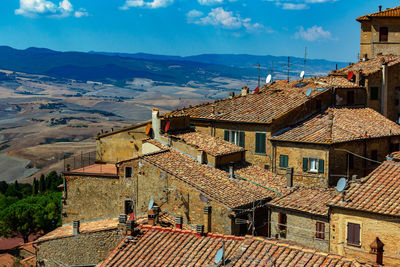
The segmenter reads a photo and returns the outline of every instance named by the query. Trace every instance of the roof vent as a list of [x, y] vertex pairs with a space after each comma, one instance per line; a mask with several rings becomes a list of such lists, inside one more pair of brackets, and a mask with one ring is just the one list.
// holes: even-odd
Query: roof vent
[[80, 221], [73, 221], [73, 235], [78, 235], [80, 232]]
[[200, 224], [198, 225], [196, 225], [196, 231], [198, 235], [203, 235], [204, 233], [204, 225]]

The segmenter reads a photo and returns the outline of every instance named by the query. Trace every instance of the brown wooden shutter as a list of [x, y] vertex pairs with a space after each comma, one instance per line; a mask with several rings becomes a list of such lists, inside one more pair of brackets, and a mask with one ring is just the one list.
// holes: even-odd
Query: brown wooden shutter
[[322, 222], [316, 222], [316, 238], [323, 239], [325, 239], [325, 224]]

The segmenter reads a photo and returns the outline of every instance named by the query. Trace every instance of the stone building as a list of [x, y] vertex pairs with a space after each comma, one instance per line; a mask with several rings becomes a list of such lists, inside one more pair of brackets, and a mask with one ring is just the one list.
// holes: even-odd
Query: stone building
[[358, 18], [357, 21], [361, 23], [360, 58], [372, 58], [380, 54], [387, 55], [400, 55], [400, 7], [388, 8], [382, 11], [382, 6], [379, 6], [379, 11], [375, 13], [364, 15]]
[[[371, 264], [365, 263], [358, 260], [327, 253], [316, 250], [272, 240], [268, 240], [258, 237], [252, 237], [250, 236], [242, 237], [185, 230], [174, 228], [166, 228], [158, 226], [139, 225], [135, 234], [122, 241], [114, 250], [99, 266], [211, 266], [251, 266], [255, 265], [270, 266], [302, 266], [306, 267], [317, 266], [329, 266], [333, 267], [340, 266], [372, 266]], [[217, 263], [215, 263], [217, 251], [223, 248], [224, 253], [221, 260]]]
[[354, 175], [361, 177], [365, 176], [377, 167], [379, 162], [383, 161], [387, 155], [400, 145], [400, 126], [384, 117], [374, 110], [367, 108], [343, 108], [330, 108], [304, 121], [283, 130], [271, 137], [273, 158], [272, 167], [273, 172], [282, 175], [286, 175], [287, 169], [291, 169], [291, 177], [293, 185], [326, 187], [335, 186], [338, 180], [342, 177], [350, 178]]
[[[268, 216], [265, 203], [286, 191], [284, 177], [279, 177], [264, 169], [241, 162], [230, 167], [229, 172], [214, 167], [205, 163], [202, 156], [196, 157], [178, 150], [174, 147], [162, 144], [153, 139], [144, 141], [142, 149], [151, 152], [126, 161], [119, 162], [117, 165], [119, 177], [124, 177], [127, 171], [132, 174], [130, 178], [134, 186], [135, 198], [135, 215], [147, 214], [149, 203], [154, 203], [163, 210], [176, 217], [181, 218], [187, 224], [192, 226], [203, 225], [207, 232], [240, 235], [251, 234], [268, 236]], [[221, 140], [223, 143], [219, 145], [218, 150], [226, 151], [228, 158], [231, 153], [232, 144]]]
[[302, 245], [310, 247], [322, 251], [329, 252], [330, 229], [329, 224], [328, 204], [336, 194], [335, 189], [307, 188], [293, 188], [290, 193], [281, 197], [275, 199], [268, 203], [271, 215], [270, 216], [271, 238], [293, 241]]
[[218, 138], [224, 139], [246, 149], [246, 160], [263, 167], [270, 168], [273, 160], [272, 148], [270, 139], [273, 134], [308, 117], [321, 111], [332, 105], [340, 106], [345, 105], [360, 106], [365, 105], [365, 89], [361, 86], [355, 84], [342, 77], [316, 77], [288, 83], [281, 81], [265, 86], [257, 93], [250, 93], [246, 87], [242, 89], [242, 94], [234, 97], [173, 111], [162, 115], [162, 120], [167, 121], [181, 117], [190, 117], [190, 123], [196, 130]]
[[86, 222], [64, 225], [49, 233], [41, 237], [34, 242], [36, 249], [36, 261], [38, 266], [92, 266], [97, 264], [106, 258], [117, 245], [118, 245], [125, 235], [124, 231], [118, 227], [118, 218], [101, 220]]
[[331, 252], [341, 255], [376, 262], [385, 266], [399, 266], [400, 261], [400, 162], [389, 158], [368, 176], [362, 179], [352, 182], [346, 190], [329, 204], [330, 208], [331, 231], [330, 246]]

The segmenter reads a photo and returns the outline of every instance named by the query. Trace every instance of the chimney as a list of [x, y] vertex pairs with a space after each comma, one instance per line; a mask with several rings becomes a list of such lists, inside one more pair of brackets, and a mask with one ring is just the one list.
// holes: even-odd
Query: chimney
[[158, 205], [154, 205], [152, 209], [153, 209], [155, 217], [155, 224], [159, 224], [159, 215], [161, 211], [160, 207]]
[[293, 187], [293, 168], [287, 168], [286, 170], [287, 186], [289, 188]]
[[151, 210], [148, 210], [148, 225], [153, 226], [155, 226], [156, 222], [156, 215], [153, 209], [149, 209]]
[[383, 11], [382, 10], [382, 5], [379, 5], [379, 12]]
[[363, 59], [364, 62], [368, 60], [368, 54], [364, 54]]
[[127, 220], [127, 215], [125, 214], [120, 214], [118, 220], [119, 220], [119, 224], [126, 224]]
[[204, 226], [206, 233], [208, 233], [212, 232], [211, 227], [211, 221], [212, 207], [210, 206], [204, 206], [203, 212], [204, 214]]
[[73, 235], [78, 235], [80, 232], [80, 221], [73, 221]]
[[175, 219], [175, 227], [178, 229], [182, 229], [183, 221], [183, 220], [182, 216], [177, 216]]
[[232, 161], [229, 165], [229, 176], [231, 179], [235, 179], [234, 170], [234, 164]]
[[204, 162], [204, 151], [202, 150], [197, 150], [197, 161], [201, 164], [205, 163]]
[[155, 140], [159, 140], [160, 136], [161, 128], [161, 121], [159, 117], [159, 110], [157, 108], [153, 108], [152, 111], [152, 126]]
[[381, 114], [386, 117], [388, 116], [388, 105], [387, 107], [388, 99], [388, 87], [387, 89], [388, 80], [387, 82], [388, 75], [387, 71], [388, 65], [386, 62], [383, 62], [382, 65], [382, 79], [381, 98]]
[[243, 86], [241, 90], [241, 95], [244, 96], [248, 95], [249, 93], [249, 87], [245, 86]]
[[372, 254], [376, 254], [376, 263], [379, 265], [383, 265], [383, 255], [384, 249], [383, 251], [384, 244], [377, 236], [376, 238], [370, 245], [370, 253]]
[[198, 236], [200, 236], [204, 235], [204, 225], [203, 225], [199, 224], [201, 225], [196, 225], [196, 231]]
[[235, 92], [230, 92], [229, 95], [230, 100], [231, 99], [235, 96]]

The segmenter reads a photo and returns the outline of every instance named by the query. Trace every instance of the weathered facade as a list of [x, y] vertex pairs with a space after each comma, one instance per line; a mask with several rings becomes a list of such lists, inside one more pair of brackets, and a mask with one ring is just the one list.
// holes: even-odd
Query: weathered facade
[[78, 265], [80, 266], [97, 264], [106, 258], [121, 241], [125, 235], [124, 231], [118, 228], [118, 219], [108, 219], [108, 220], [88, 222], [81, 223], [79, 232], [74, 234], [72, 225], [65, 225], [42, 237], [35, 241], [37, 256], [36, 260], [39, 266], [69, 266]]

